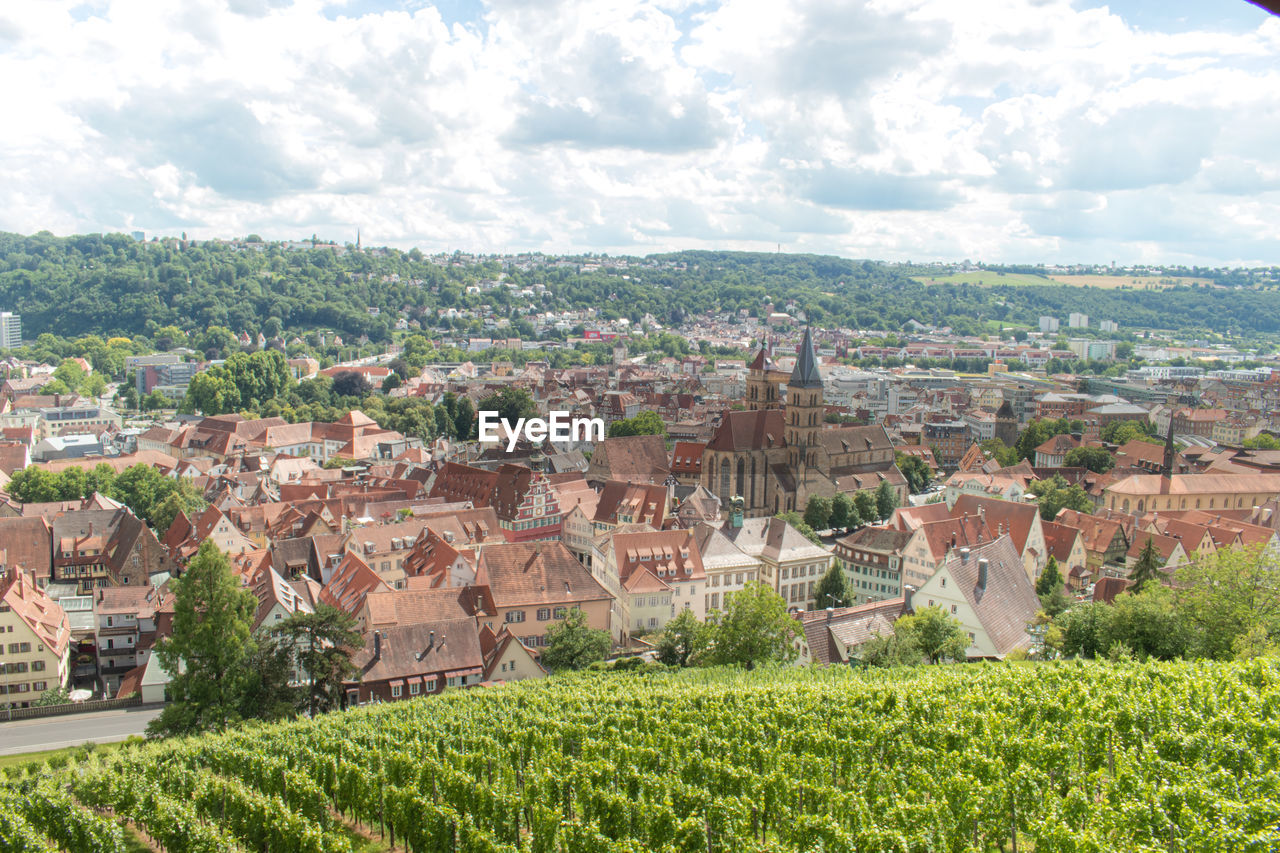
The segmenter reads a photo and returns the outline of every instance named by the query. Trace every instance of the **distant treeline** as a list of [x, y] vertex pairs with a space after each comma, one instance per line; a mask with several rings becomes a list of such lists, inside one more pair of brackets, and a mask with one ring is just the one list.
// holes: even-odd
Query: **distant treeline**
[[[437, 327], [439, 309], [489, 307], [489, 315], [512, 319], [513, 333], [529, 336], [529, 312], [597, 307], [604, 319], [652, 317], [667, 326], [708, 310], [746, 311], [760, 317], [767, 304], [806, 311], [816, 324], [899, 331], [911, 320], [971, 333], [991, 332], [1003, 324], [1035, 325], [1042, 313], [1064, 317], [1073, 310], [1128, 327], [1264, 334], [1280, 332], [1280, 293], [1274, 290], [1177, 287], [1161, 290], [1112, 290], [1063, 286], [1015, 286], [925, 285], [909, 278], [905, 268], [828, 256], [737, 252], [691, 251], [630, 260], [626, 269], [610, 269], [606, 258], [585, 255], [564, 266], [545, 264], [521, 271], [492, 258], [435, 263], [417, 250], [337, 251], [329, 246], [292, 251], [277, 242], [254, 248], [229, 243], [164, 240], [142, 243], [120, 234], [56, 237], [45, 231], [31, 236], [0, 233], [0, 308], [21, 314], [25, 338], [47, 333], [68, 337], [87, 334], [155, 337], [165, 327], [204, 333], [215, 327], [271, 337], [326, 329], [376, 342], [388, 340], [399, 316], [428, 328]], [[479, 318], [449, 321], [460, 332], [482, 333]], [[519, 290], [541, 284], [547, 292], [522, 297]], [[506, 286], [468, 287], [504, 277]]]

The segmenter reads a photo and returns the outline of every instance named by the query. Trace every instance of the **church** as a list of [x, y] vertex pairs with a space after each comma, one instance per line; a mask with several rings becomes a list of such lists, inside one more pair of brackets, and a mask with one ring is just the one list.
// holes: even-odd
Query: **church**
[[824, 423], [824, 389], [810, 329], [806, 328], [796, 363], [790, 375], [778, 369], [763, 347], [748, 366], [745, 411], [727, 411], [703, 452], [702, 485], [718, 497], [726, 508], [734, 496], [742, 496], [746, 517], [770, 516], [789, 510], [802, 511], [811, 496], [830, 498], [836, 494], [875, 490], [886, 479], [904, 504], [909, 493], [905, 479], [895, 464], [893, 446], [883, 426], [829, 426]]

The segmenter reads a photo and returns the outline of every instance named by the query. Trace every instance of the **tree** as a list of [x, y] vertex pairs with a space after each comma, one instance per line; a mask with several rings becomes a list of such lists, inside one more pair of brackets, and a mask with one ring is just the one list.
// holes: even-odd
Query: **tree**
[[289, 684], [293, 667], [293, 651], [291, 647], [270, 632], [259, 630], [254, 636], [254, 646], [244, 665], [245, 681], [239, 711], [240, 718], [274, 721], [292, 717], [297, 713], [299, 706], [297, 691]]
[[1020, 458], [1017, 449], [1008, 447], [1001, 439], [993, 438], [980, 442], [980, 449], [1003, 467], [1016, 465]]
[[481, 400], [478, 407], [480, 411], [497, 411], [499, 416], [513, 425], [519, 420], [538, 416], [537, 405], [528, 391], [522, 388], [508, 387]]
[[333, 394], [343, 397], [363, 397], [369, 393], [370, 389], [369, 383], [364, 375], [356, 371], [343, 371], [333, 375]]
[[1184, 565], [1177, 570], [1174, 588], [1175, 604], [1192, 631], [1192, 651], [1200, 656], [1218, 659], [1233, 657], [1242, 640], [1256, 629], [1272, 637], [1280, 637], [1280, 559], [1263, 547], [1221, 549], [1215, 554]]
[[831, 511], [827, 522], [832, 529], [846, 530], [852, 526], [851, 518], [857, 514], [852, 500], [847, 493], [837, 492], [831, 500]]
[[575, 607], [561, 620], [549, 627], [546, 632], [547, 646], [542, 656], [542, 663], [552, 671], [579, 670], [596, 661], [603, 660], [610, 650], [611, 640], [608, 631], [589, 628], [585, 612]]
[[855, 507], [859, 518], [863, 524], [871, 523], [872, 520], [878, 518], [878, 511], [875, 498], [871, 492], [865, 491], [859, 491], [854, 496]]
[[1115, 466], [1115, 458], [1103, 448], [1097, 447], [1080, 446], [1072, 449], [1064, 456], [1063, 466], [1068, 467], [1083, 467], [1095, 473], [1105, 473]]
[[830, 500], [820, 496], [812, 496], [807, 502], [803, 518], [804, 523], [814, 530], [820, 530], [827, 529], [829, 525], [829, 520], [832, 513], [832, 505]]
[[1059, 474], [1055, 473], [1052, 478], [1031, 483], [1029, 491], [1038, 497], [1038, 504], [1042, 520], [1053, 520], [1059, 511], [1064, 507], [1087, 513], [1093, 509], [1093, 502], [1079, 484], [1068, 485], [1065, 479]]
[[793, 527], [804, 536], [815, 544], [821, 545], [821, 540], [817, 533], [804, 520], [799, 513], [792, 511], [778, 513], [775, 517], [785, 522]]
[[800, 626], [787, 612], [787, 603], [773, 589], [761, 582], [750, 582], [728, 600], [727, 607], [714, 626], [713, 641], [710, 657], [713, 663], [725, 665], [744, 665], [749, 669], [768, 662], [789, 662], [799, 654], [793, 643]]
[[1035, 587], [1037, 595], [1043, 596], [1064, 585], [1064, 581], [1056, 558], [1051, 555], [1046, 563], [1045, 567], [1037, 581]]
[[1072, 608], [1057, 616], [1054, 624], [1061, 629], [1062, 642], [1061, 651], [1064, 656], [1094, 658], [1105, 655], [1109, 648], [1110, 623], [1112, 614], [1112, 607], [1102, 602], [1089, 602]]
[[1131, 586], [1130, 591], [1135, 594], [1141, 592], [1145, 587], [1154, 582], [1159, 584], [1160, 578], [1160, 560], [1155, 548], [1152, 536], [1148, 536], [1136, 562], [1130, 573]]
[[32, 704], [36, 707], [40, 707], [67, 704], [71, 701], [70, 695], [67, 689], [63, 686], [59, 686], [45, 690], [41, 694]]
[[382, 382], [381, 389], [384, 394], [389, 392], [401, 386], [403, 381], [400, 375], [394, 372], [389, 374]]
[[925, 660], [933, 665], [947, 660], [963, 663], [967, 658], [966, 650], [969, 644], [969, 639], [960, 622], [939, 607], [934, 606], [917, 610], [914, 614], [901, 616], [894, 622], [894, 632], [901, 642], [917, 650]]
[[815, 588], [816, 608], [820, 610], [830, 607], [848, 607], [853, 605], [854, 594], [845, 573], [838, 560], [833, 559], [828, 570], [819, 581]]
[[882, 521], [890, 518], [898, 504], [898, 497], [896, 492], [887, 480], [881, 480], [875, 491], [875, 502], [877, 515]]
[[210, 539], [203, 542], [182, 575], [171, 581], [176, 593], [171, 635], [158, 642], [154, 651], [160, 664], [170, 676], [168, 692], [171, 702], [148, 726], [148, 734], [186, 734], [208, 729], [222, 730], [239, 719], [250, 673], [246, 665], [257, 647], [252, 636], [252, 620], [258, 601], [251, 591], [244, 589], [232, 571], [229, 558]]
[[639, 413], [633, 418], [614, 421], [609, 428], [608, 437], [639, 435], [667, 435], [666, 425], [658, 414], [650, 409]]
[[284, 640], [293, 651], [304, 683], [300, 690], [304, 695], [301, 704], [310, 715], [342, 707], [343, 685], [357, 671], [351, 661], [352, 651], [361, 644], [361, 636], [356, 627], [355, 619], [345, 611], [325, 603], [319, 603], [313, 613], [296, 611], [273, 628], [271, 634]]
[[910, 493], [919, 493], [927, 490], [932, 478], [932, 473], [927, 463], [921, 457], [899, 453], [896, 456], [896, 463], [907, 482]]
[[1132, 440], [1149, 440], [1154, 433], [1154, 426], [1148, 421], [1124, 420], [1126, 421], [1113, 421], [1102, 428], [1100, 436], [1103, 441], [1111, 444], [1122, 445]]
[[884, 635], [877, 633], [860, 646], [853, 655], [865, 666], [886, 667], [920, 664], [922, 657], [918, 648], [910, 642], [905, 641], [895, 633]]
[[683, 608], [676, 616], [667, 622], [656, 643], [657, 658], [662, 664], [685, 667], [695, 663], [703, 656], [711, 641], [712, 627], [696, 618], [692, 610]]

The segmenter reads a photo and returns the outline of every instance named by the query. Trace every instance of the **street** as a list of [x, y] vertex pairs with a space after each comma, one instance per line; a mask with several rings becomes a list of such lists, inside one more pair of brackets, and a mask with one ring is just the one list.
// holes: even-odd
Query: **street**
[[104, 743], [123, 740], [132, 735], [142, 735], [148, 723], [160, 713], [161, 707], [151, 706], [0, 723], [0, 756], [74, 746], [90, 741]]

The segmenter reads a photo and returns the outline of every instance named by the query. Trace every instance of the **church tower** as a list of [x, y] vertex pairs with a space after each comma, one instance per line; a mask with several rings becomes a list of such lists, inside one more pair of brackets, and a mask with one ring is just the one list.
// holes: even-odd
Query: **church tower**
[[824, 409], [823, 383], [819, 370], [810, 327], [806, 327], [803, 340], [794, 369], [787, 384], [787, 397], [785, 409], [785, 438], [787, 446], [789, 466], [795, 474], [797, 481], [802, 483], [807, 477], [808, 469], [816, 466], [818, 432], [822, 429]]
[[781, 404], [778, 386], [772, 375], [777, 369], [769, 356], [769, 348], [762, 345], [755, 357], [749, 364], [746, 382], [746, 397], [745, 402], [747, 410], [751, 411], [773, 409], [779, 408]]

